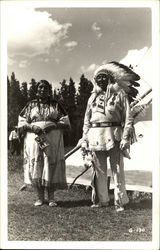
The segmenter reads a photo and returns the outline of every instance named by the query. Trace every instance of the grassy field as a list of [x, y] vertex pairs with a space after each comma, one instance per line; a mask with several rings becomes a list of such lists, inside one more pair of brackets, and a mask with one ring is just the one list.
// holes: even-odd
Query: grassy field
[[91, 203], [90, 199], [91, 195], [91, 190], [87, 190], [84, 186], [75, 186], [70, 190], [56, 191], [55, 195], [59, 207], [52, 208], [45, 204], [41, 207], [34, 207], [34, 203], [36, 199], [34, 191], [31, 187], [24, 191], [19, 191], [19, 189], [23, 183], [23, 174], [22, 163], [23, 161], [21, 156], [11, 156], [9, 153], [8, 166], [8, 241], [23, 241], [152, 241], [152, 199], [151, 194], [144, 193], [140, 193], [138, 197], [133, 195], [132, 193], [128, 193], [130, 201], [125, 211], [118, 213], [114, 210], [113, 199], [111, 199], [111, 205], [107, 208], [90, 208]]

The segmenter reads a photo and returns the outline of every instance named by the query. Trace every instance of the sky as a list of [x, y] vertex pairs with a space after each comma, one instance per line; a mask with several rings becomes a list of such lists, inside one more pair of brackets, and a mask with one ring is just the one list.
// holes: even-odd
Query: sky
[[[143, 71], [142, 63], [149, 63], [145, 68], [149, 68], [152, 63], [150, 59], [152, 42], [151, 13], [151, 9], [147, 7], [139, 7], [135, 8], [113, 6], [115, 8], [107, 7], [98, 7], [94, 8], [88, 7], [81, 8], [61, 7], [62, 8], [50, 7], [47, 4], [40, 8], [32, 6], [32, 2], [37, 3], [40, 1], [27, 0], [29, 4], [24, 5], [23, 0], [19, 0], [16, 5], [13, 0], [0, 1], [0, 4], [6, 3], [5, 9], [3, 9], [5, 20], [3, 24], [5, 33], [7, 33], [7, 55], [8, 59], [7, 72], [8, 76], [15, 72], [16, 77], [21, 83], [24, 81], [30, 82], [31, 78], [38, 80], [43, 79], [47, 80], [55, 86], [64, 79], [68, 81], [71, 76], [78, 86], [80, 76], [84, 73], [87, 78], [92, 80], [93, 74], [96, 68], [104, 62], [115, 61], [122, 62], [127, 65], [131, 63], [134, 66], [138, 65]], [[5, 82], [6, 78], [4, 66], [0, 71], [3, 84], [1, 88], [1, 119], [3, 126], [3, 133], [1, 133], [1, 139], [3, 151], [1, 155], [1, 160], [4, 166], [2, 176], [2, 184], [5, 188], [7, 181], [7, 102], [7, 95]], [[154, 91], [153, 128], [154, 148], [154, 165], [159, 165], [158, 157], [159, 155], [159, 144], [157, 138], [159, 138], [159, 103], [159, 95], [160, 91]], [[15, 248], [21, 248], [26, 247], [25, 242], [20, 242], [19, 246], [17, 242], [11, 242], [10, 248], [15, 244]], [[5, 201], [3, 209], [4, 214], [2, 222], [3, 226], [7, 225], [7, 216], [5, 206]], [[149, 82], [150, 70], [145, 70], [144, 79]], [[6, 201], [7, 193], [7, 187], [2, 194], [2, 199]], [[60, 246], [64, 247], [63, 243], [55, 242], [54, 247], [58, 249]], [[53, 242], [45, 242], [44, 247], [48, 246], [53, 247]], [[155, 192], [159, 192], [159, 183], [153, 187]], [[100, 242], [94, 243], [89, 248], [99, 247]], [[154, 177], [159, 175], [158, 168], [154, 168]], [[29, 242], [33, 248], [37, 248], [37, 242]], [[86, 248], [86, 243], [80, 242], [81, 248]], [[141, 0], [126, 1], [125, 5], [130, 2], [141, 2]], [[157, 62], [154, 70], [159, 70]], [[158, 231], [155, 227], [155, 231], [158, 239]], [[106, 248], [106, 241], [103, 246], [101, 243], [102, 248]], [[144, 58], [147, 53], [147, 60], [144, 62]], [[110, 246], [113, 247], [113, 242], [109, 242]], [[154, 178], [154, 184], [158, 180]], [[2, 48], [6, 47], [1, 43]], [[157, 1], [150, 0], [152, 3]], [[43, 242], [40, 242], [42, 248]], [[74, 247], [71, 243], [71, 249]], [[117, 242], [119, 247], [121, 243]]]
[[32, 77], [38, 81], [42, 79], [48, 80], [52, 84], [57, 87], [64, 78], [68, 82], [71, 76], [78, 86], [80, 75], [84, 74], [88, 79], [92, 80], [95, 69], [103, 63], [111, 61], [116, 61], [125, 63], [126, 65], [131, 63], [134, 66], [140, 63], [142, 58], [152, 45], [151, 9], [146, 7], [140, 8], [118, 7], [99, 7], [95, 8], [87, 7], [63, 7], [59, 8], [55, 7], [33, 7], [32, 5], [12, 4], [12, 1], [8, 1], [7, 9], [7, 21], [6, 25], [7, 31], [7, 56], [8, 60], [7, 73], [9, 77], [13, 71], [20, 82], [26, 81], [28, 84]]

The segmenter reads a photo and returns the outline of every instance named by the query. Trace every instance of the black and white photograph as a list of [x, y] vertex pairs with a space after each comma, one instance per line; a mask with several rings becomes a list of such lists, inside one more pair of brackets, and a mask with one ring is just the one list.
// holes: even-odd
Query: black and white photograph
[[1, 249], [142, 249], [159, 250], [159, 242], [160, 224], [159, 215], [160, 211], [159, 186], [160, 171], [159, 160], [159, 127], [160, 123], [159, 108], [159, 1], [60, 1], [39, 1], [34, 0], [26, 1], [7, 1], [1, 1], [1, 82], [0, 86], [1, 98], [1, 218]]

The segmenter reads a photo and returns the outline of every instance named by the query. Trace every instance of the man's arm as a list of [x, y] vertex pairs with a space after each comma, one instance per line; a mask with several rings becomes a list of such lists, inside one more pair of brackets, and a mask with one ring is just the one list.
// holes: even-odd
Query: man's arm
[[123, 149], [129, 148], [132, 135], [133, 135], [134, 128], [133, 127], [134, 119], [131, 113], [131, 111], [129, 101], [127, 95], [124, 95], [123, 98], [123, 113], [124, 125], [122, 139], [120, 144], [120, 148]]

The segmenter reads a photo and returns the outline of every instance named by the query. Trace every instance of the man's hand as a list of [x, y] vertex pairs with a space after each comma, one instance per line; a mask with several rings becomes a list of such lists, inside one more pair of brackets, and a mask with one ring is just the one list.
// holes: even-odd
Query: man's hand
[[81, 148], [83, 157], [87, 154], [88, 150], [88, 145], [86, 141], [84, 141], [83, 143], [82, 141]]
[[127, 140], [122, 139], [120, 143], [120, 149], [123, 150], [128, 149], [130, 145], [130, 142]]
[[81, 144], [81, 149], [85, 151], [86, 150], [88, 149], [88, 145], [86, 141], [83, 141]]

